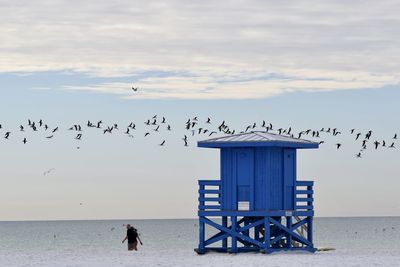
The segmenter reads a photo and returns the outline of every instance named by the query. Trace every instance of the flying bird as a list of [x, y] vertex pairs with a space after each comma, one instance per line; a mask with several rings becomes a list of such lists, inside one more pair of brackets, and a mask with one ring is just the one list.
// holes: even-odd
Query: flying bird
[[380, 142], [376, 141], [374, 142], [375, 148], [376, 150], [380, 144]]
[[138, 89], [138, 87], [136, 87], [132, 86], [132, 90], [136, 92]]
[[163, 139], [162, 143], [159, 144], [159, 146], [164, 146], [164, 145], [166, 141], [164, 140]]
[[43, 173], [44, 177], [45, 176], [49, 174], [56, 169], [54, 168], [52, 168], [48, 170], [44, 172]]

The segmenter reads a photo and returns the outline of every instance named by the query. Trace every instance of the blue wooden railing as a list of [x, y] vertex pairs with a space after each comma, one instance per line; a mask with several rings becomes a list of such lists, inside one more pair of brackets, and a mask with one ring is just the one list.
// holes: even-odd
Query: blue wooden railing
[[[222, 195], [221, 192], [221, 180], [198, 180], [199, 186], [199, 204], [198, 209], [201, 211], [219, 211], [222, 209], [221, 202]], [[297, 181], [295, 184], [295, 197], [294, 210], [299, 211], [308, 211], [313, 210], [313, 187], [314, 181]]]
[[219, 180], [199, 180], [199, 200], [199, 204], [198, 209], [202, 211], [212, 211], [221, 210], [221, 181]]
[[314, 182], [312, 181], [297, 181], [295, 185], [295, 210], [304, 210], [308, 211], [309, 210], [313, 210], [313, 192], [314, 194], [313, 188]]

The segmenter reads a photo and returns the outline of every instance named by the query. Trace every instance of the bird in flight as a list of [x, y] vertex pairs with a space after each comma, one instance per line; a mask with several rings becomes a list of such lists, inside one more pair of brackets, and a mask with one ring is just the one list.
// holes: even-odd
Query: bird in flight
[[159, 144], [159, 146], [164, 146], [164, 145], [166, 141], [164, 140], [163, 139], [162, 143]]
[[376, 150], [380, 144], [380, 142], [376, 141], [374, 142], [375, 148]]
[[338, 150], [341, 146], [341, 144], [339, 143], [338, 144], [337, 142], [336, 147]]
[[23, 140], [24, 145], [25, 144], [27, 143], [27, 139], [25, 137]]
[[138, 89], [138, 87], [136, 87], [132, 86], [132, 89], [135, 93]]
[[49, 174], [56, 169], [54, 168], [52, 168], [48, 170], [44, 172], [43, 173], [44, 177], [45, 176]]

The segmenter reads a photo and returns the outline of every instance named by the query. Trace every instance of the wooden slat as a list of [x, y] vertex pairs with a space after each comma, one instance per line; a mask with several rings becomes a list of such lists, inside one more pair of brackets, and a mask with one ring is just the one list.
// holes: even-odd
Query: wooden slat
[[312, 194], [315, 192], [312, 190], [295, 190], [295, 193], [298, 194]]
[[296, 186], [312, 186], [314, 185], [314, 181], [297, 181], [296, 184]]
[[221, 197], [199, 197], [199, 199], [197, 200], [202, 201], [214, 201], [218, 202], [216, 201], [221, 201]]
[[199, 205], [198, 208], [200, 210], [219, 210], [221, 209], [221, 205]]
[[203, 185], [208, 186], [206, 185], [213, 186], [220, 186], [221, 184], [221, 180], [200, 180], [198, 181], [199, 185]]
[[308, 210], [312, 210], [313, 209], [313, 205], [309, 205], [303, 206], [296, 205], [296, 210], [301, 209]]
[[200, 190], [198, 191], [200, 195], [201, 194], [221, 194], [221, 190], [215, 189], [203, 189], [205, 190]]
[[295, 199], [297, 203], [298, 202], [311, 202], [315, 199], [312, 197], [308, 197], [304, 198], [297, 198]]

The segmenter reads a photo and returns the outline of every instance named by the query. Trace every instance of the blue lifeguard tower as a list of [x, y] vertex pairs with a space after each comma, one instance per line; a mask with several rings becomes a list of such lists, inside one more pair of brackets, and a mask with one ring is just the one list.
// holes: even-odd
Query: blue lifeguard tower
[[195, 251], [200, 254], [210, 251], [228, 252], [233, 253], [251, 251], [258, 251], [266, 253], [284, 250], [304, 250], [312, 252], [316, 251], [313, 242], [313, 181], [298, 181], [296, 174], [296, 149], [319, 148], [319, 143], [265, 132], [252, 132], [216, 138], [198, 142], [198, 147], [215, 148], [220, 148], [220, 180], [199, 180], [199, 204], [198, 208], [199, 224], [199, 244]]

